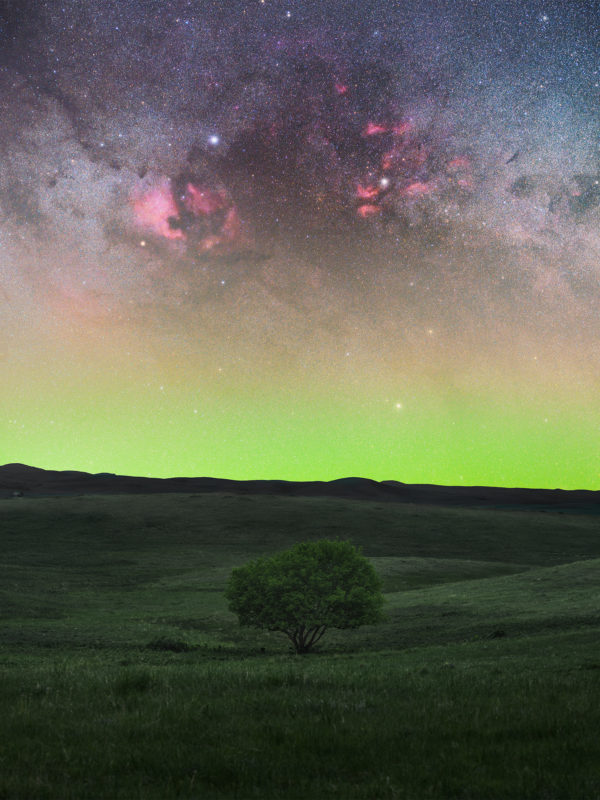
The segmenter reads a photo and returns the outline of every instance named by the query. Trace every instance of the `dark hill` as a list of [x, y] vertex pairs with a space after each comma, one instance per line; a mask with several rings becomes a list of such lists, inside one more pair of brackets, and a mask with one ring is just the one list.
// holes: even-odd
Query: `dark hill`
[[545, 509], [557, 511], [600, 513], [600, 491], [577, 490], [573, 491], [563, 490], [481, 487], [457, 487], [426, 485], [413, 485], [392, 481], [379, 482], [364, 478], [346, 478], [325, 482], [318, 481], [294, 482], [279, 480], [258, 480], [240, 481], [203, 477], [178, 477], [165, 479], [115, 475], [108, 473], [90, 474], [85, 472], [45, 470], [21, 464], [7, 464], [0, 467], [0, 499], [22, 495], [31, 497], [100, 494], [215, 493], [290, 496], [316, 496], [380, 502], [397, 502], [430, 505]]

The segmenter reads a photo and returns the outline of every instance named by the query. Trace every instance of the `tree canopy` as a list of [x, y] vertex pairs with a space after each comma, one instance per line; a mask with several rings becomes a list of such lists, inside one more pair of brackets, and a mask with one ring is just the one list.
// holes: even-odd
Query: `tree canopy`
[[378, 622], [382, 619], [383, 596], [381, 592], [381, 580], [372, 566], [356, 547], [346, 541], [319, 540], [301, 543], [270, 557], [259, 558], [233, 570], [226, 591], [230, 611], [236, 613], [241, 625], [284, 633], [291, 641], [297, 653], [306, 653], [319, 641], [328, 628], [348, 629]]

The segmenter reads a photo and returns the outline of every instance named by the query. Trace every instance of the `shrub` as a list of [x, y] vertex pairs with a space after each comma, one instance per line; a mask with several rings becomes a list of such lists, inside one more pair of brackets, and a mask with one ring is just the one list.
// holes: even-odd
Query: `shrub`
[[383, 598], [380, 579], [372, 566], [350, 542], [321, 540], [298, 544], [269, 558], [260, 558], [233, 570], [226, 591], [230, 610], [236, 614], [241, 625], [281, 632], [289, 638], [297, 653], [306, 653], [319, 641], [328, 628], [348, 629], [378, 622], [382, 619]]

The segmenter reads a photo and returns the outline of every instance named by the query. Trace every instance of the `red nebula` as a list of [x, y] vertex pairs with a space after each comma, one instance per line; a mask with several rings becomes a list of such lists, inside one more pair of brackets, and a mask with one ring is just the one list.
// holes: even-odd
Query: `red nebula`
[[383, 134], [388, 132], [389, 130], [388, 126], [377, 123], [372, 122], [368, 122], [363, 132], [362, 136], [369, 136]]
[[471, 192], [474, 188], [474, 182], [471, 170], [471, 159], [465, 156], [458, 156], [449, 161], [446, 167], [446, 171], [450, 176], [450, 181], [455, 180], [457, 185], [462, 189]]
[[358, 184], [356, 192], [356, 196], [361, 199], [373, 199], [377, 197], [380, 192], [379, 188], [371, 185], [365, 186]]
[[235, 206], [232, 206], [228, 211], [222, 227], [222, 235], [225, 240], [231, 241], [240, 238], [242, 233], [242, 227], [238, 212]]
[[457, 171], [465, 169], [469, 169], [471, 165], [470, 159], [464, 156], [460, 156], [453, 159], [447, 164], [447, 170], [452, 171]]
[[363, 218], [367, 218], [381, 213], [381, 208], [374, 204], [362, 204], [357, 209], [357, 214]]
[[336, 92], [340, 95], [346, 95], [348, 91], [348, 87], [347, 85], [340, 82], [336, 82], [335, 85]]
[[391, 169], [396, 158], [396, 153], [393, 151], [389, 151], [391, 152], [384, 153], [382, 157], [382, 161], [381, 165], [383, 170], [386, 171]]
[[415, 197], [430, 193], [435, 188], [435, 184], [432, 182], [427, 183], [418, 180], [411, 183], [402, 189], [401, 194], [410, 197]]
[[222, 239], [220, 236], [211, 234], [202, 238], [197, 245], [197, 249], [199, 253], [204, 253], [209, 251], [213, 249], [218, 245], [222, 244]]
[[168, 181], [163, 181], [144, 193], [135, 195], [132, 202], [134, 214], [139, 225], [160, 236], [170, 239], [186, 239], [183, 230], [171, 226], [170, 221], [178, 218], [179, 212]]
[[203, 253], [214, 250], [229, 250], [248, 243], [242, 231], [242, 224], [236, 207], [226, 189], [222, 186], [215, 189], [185, 177], [172, 182], [165, 178], [145, 190], [139, 190], [132, 196], [132, 206], [138, 226], [157, 236], [172, 240], [182, 240], [186, 242], [188, 251]]
[[191, 182], [187, 182], [185, 192], [182, 201], [185, 209], [196, 216], [209, 216], [222, 209], [226, 208], [228, 204], [226, 195], [222, 190], [217, 191], [198, 186]]

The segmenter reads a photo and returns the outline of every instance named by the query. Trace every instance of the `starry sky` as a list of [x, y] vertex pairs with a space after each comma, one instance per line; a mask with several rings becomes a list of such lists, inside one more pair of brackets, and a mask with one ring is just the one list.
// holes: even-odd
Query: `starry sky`
[[600, 6], [595, 2], [453, 0], [1, 0], [0, 13], [0, 462], [23, 462], [40, 467], [142, 475], [327, 480], [351, 475], [419, 483], [600, 489]]

